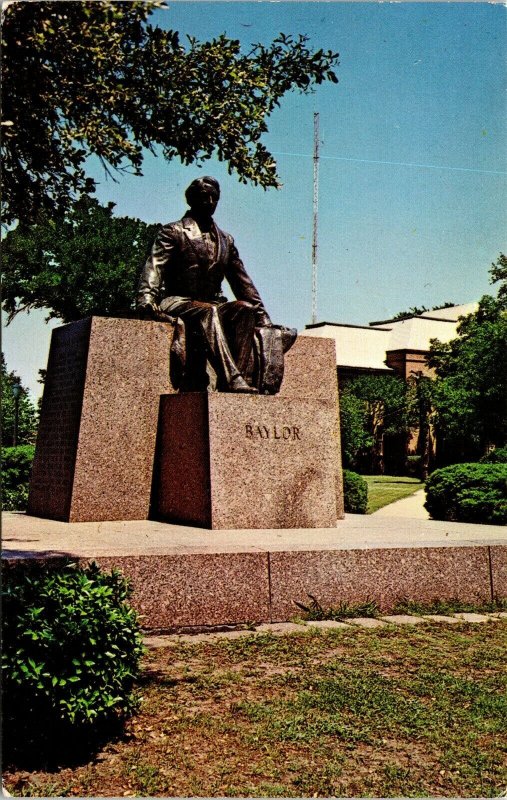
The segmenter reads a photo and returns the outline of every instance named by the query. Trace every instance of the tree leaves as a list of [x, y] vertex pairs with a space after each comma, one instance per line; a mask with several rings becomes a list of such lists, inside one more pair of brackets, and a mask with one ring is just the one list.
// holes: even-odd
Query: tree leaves
[[346, 466], [355, 465], [362, 456], [368, 469], [383, 472], [382, 444], [384, 435], [406, 432], [409, 425], [409, 399], [405, 382], [398, 377], [387, 375], [365, 375], [354, 378], [346, 383], [340, 394], [342, 445]]
[[[37, 413], [25, 387], [21, 384], [19, 376], [14, 372], [8, 371], [3, 352], [0, 363], [1, 391], [1, 417], [2, 443], [4, 448], [12, 446], [14, 438], [15, 416], [15, 400], [11, 389], [14, 384], [21, 386], [21, 392], [18, 399], [18, 412], [17, 445], [23, 445], [34, 442], [36, 434], [37, 422]], [[9, 463], [4, 459], [2, 470], [3, 474], [3, 489], [15, 489], [14, 482], [10, 482], [9, 468], [14, 466], [9, 459]], [[27, 479], [27, 474], [22, 475], [24, 464], [20, 464], [22, 473], [13, 470], [12, 477], [19, 478], [19, 482], [23, 482], [23, 478]], [[25, 453], [21, 453], [18, 459], [13, 459], [23, 462]]]
[[106, 0], [91, 2], [59, 2], [15, 3], [7, 7], [3, 29], [4, 131], [3, 141], [5, 222], [34, 220], [40, 211], [62, 214], [76, 197], [93, 192], [95, 183], [86, 174], [84, 161], [91, 152], [100, 158], [106, 168], [127, 169], [141, 175], [144, 148], [153, 151], [158, 144], [167, 160], [178, 157], [186, 164], [203, 161], [216, 154], [240, 180], [267, 187], [280, 185], [271, 155], [259, 140], [267, 129], [266, 120], [288, 90], [306, 93], [326, 80], [336, 83], [337, 54], [327, 51], [311, 52], [306, 36], [295, 37], [280, 34], [269, 47], [255, 43], [248, 54], [242, 53], [239, 41], [222, 36], [205, 43], [189, 37], [183, 46], [178, 33], [147, 24], [154, 4], [137, 0], [125, 4]]
[[501, 255], [490, 271], [493, 282], [502, 281], [496, 298], [486, 295], [480, 301], [478, 311], [461, 319], [457, 330], [458, 336], [446, 344], [433, 339], [428, 363], [436, 370], [437, 376], [432, 393], [438, 431], [453, 449], [454, 459], [473, 458], [483, 455], [489, 445], [504, 446], [507, 438], [507, 418], [506, 409], [507, 387], [507, 317], [505, 300], [506, 296], [507, 276], [505, 256]]
[[133, 218], [113, 216], [114, 203], [102, 206], [93, 198], [82, 198], [72, 209], [65, 218], [57, 223], [46, 214], [40, 213], [35, 224], [22, 223], [6, 235], [2, 248], [3, 284], [3, 308], [8, 314], [9, 321], [21, 310], [36, 308], [50, 309], [49, 318], [61, 318], [65, 323], [94, 314], [124, 316], [133, 313], [137, 279], [142, 263], [148, 252], [158, 227]]

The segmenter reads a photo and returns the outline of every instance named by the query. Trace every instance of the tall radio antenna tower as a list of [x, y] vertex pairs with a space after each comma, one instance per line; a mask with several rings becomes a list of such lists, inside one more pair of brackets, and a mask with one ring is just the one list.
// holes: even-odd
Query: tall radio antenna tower
[[311, 320], [314, 325], [317, 321], [317, 273], [318, 251], [318, 190], [319, 168], [319, 112], [314, 112], [314, 139], [313, 162], [313, 226], [312, 249], [312, 315]]

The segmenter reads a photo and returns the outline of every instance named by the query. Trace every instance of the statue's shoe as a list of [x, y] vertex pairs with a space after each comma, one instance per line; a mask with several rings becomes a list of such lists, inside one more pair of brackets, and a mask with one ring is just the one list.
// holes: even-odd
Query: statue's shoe
[[240, 374], [233, 379], [229, 385], [229, 391], [237, 393], [243, 393], [258, 394], [258, 390], [256, 388], [252, 387], [245, 381]]

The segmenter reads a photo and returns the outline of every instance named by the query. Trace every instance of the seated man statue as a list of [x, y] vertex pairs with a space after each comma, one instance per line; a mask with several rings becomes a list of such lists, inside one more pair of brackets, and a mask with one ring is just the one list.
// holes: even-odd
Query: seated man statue
[[[274, 394], [279, 390], [283, 375], [283, 355], [293, 343], [297, 335], [295, 330], [273, 325], [257, 290], [245, 269], [231, 236], [218, 228], [212, 219], [221, 193], [218, 182], [211, 176], [192, 181], [185, 193], [189, 209], [181, 220], [164, 225], [160, 230], [140, 276], [137, 307], [141, 318], [173, 321], [176, 325], [171, 352], [171, 377], [174, 386], [184, 391], [221, 391]], [[222, 293], [222, 282], [226, 278], [237, 300], [230, 302]]]

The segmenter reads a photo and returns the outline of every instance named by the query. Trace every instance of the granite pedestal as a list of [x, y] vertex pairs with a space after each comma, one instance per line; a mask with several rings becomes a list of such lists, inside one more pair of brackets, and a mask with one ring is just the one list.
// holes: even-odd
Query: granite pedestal
[[[69, 522], [145, 520], [151, 516], [153, 475], [160, 396], [176, 394], [168, 373], [173, 330], [172, 324], [137, 320], [94, 317], [57, 328], [53, 332], [27, 511], [34, 516]], [[334, 341], [300, 337], [286, 356], [285, 374], [280, 393], [276, 398], [256, 398], [268, 408], [271, 400], [290, 403], [268, 414], [271, 425], [282, 425], [281, 441], [287, 453], [294, 453], [293, 443], [282, 438], [285, 423], [297, 427], [299, 419], [311, 417], [308, 403], [315, 403], [315, 411], [329, 435], [329, 441], [312, 439], [320, 455], [302, 444], [307, 465], [290, 458], [285, 470], [286, 476], [276, 510], [257, 523], [243, 520], [247, 498], [239, 471], [237, 482], [228, 458], [212, 456], [213, 498], [227, 495], [230, 511], [205, 515], [196, 510], [196, 524], [231, 527], [335, 525], [335, 520], [343, 517], [343, 498], [339, 444], [338, 401]], [[251, 418], [239, 406], [251, 407], [252, 397], [216, 394], [211, 402], [216, 414], [222, 408], [235, 413], [240, 427]], [[196, 403], [188, 405], [189, 420], [180, 419], [181, 428], [201, 442], [205, 453], [204, 430], [188, 431], [198, 419], [205, 422], [206, 416], [198, 413]], [[279, 467], [270, 476], [257, 472], [263, 487], [261, 494], [249, 485], [248, 492], [255, 503], [276, 484]], [[323, 501], [314, 469], [321, 459], [327, 464], [326, 497]], [[223, 435], [213, 434], [223, 454], [227, 454], [227, 426], [222, 426]], [[334, 512], [329, 494], [329, 470], [334, 473], [335, 499]], [[196, 463], [188, 474], [205, 476], [209, 466]], [[309, 497], [320, 509], [312, 524]], [[180, 472], [179, 463], [164, 458], [171, 472]], [[199, 503], [207, 492], [205, 484], [193, 497]], [[252, 452], [261, 442], [243, 440]], [[231, 518], [232, 508], [237, 510], [238, 520]], [[218, 508], [215, 498], [211, 507]]]
[[35, 516], [71, 522], [148, 519], [159, 401], [160, 394], [174, 391], [169, 379], [169, 350], [174, 329], [170, 324], [135, 320], [92, 317], [53, 330], [28, 502], [28, 513]]
[[162, 396], [159, 430], [157, 497], [156, 505], [158, 516], [169, 521], [217, 529], [272, 528], [334, 528], [337, 519], [335, 477], [336, 473], [337, 431], [335, 414], [326, 401], [290, 399], [284, 397], [217, 393], [190, 393]]
[[[93, 522], [121, 520], [146, 520], [153, 514], [152, 490], [160, 396], [177, 394], [170, 380], [169, 365], [173, 326], [169, 323], [93, 317], [65, 325], [53, 331], [28, 503], [28, 514], [68, 522]], [[286, 527], [331, 526], [344, 515], [338, 428], [338, 393], [333, 340], [299, 338], [286, 357], [285, 374], [280, 394], [271, 399], [215, 393], [212, 400], [177, 400], [181, 413], [170, 437], [163, 439], [170, 455], [160, 457], [165, 471], [163, 486], [172, 486], [171, 504], [174, 500], [174, 483], [181, 471], [170, 440], [182, 431], [187, 433], [187, 446], [177, 454], [183, 458], [194, 440], [196, 458], [211, 449], [211, 465], [196, 463], [186, 473], [195, 486], [199, 475], [204, 483], [192, 496], [198, 505], [211, 493], [211, 509], [206, 515], [199, 507], [190, 518], [197, 524], [213, 527]], [[235, 474], [230, 461], [223, 457], [230, 443], [229, 430], [242, 430], [242, 444], [259, 457], [258, 476], [262, 476], [257, 491], [249, 481], [246, 493], [243, 485], [244, 471]], [[286, 462], [267, 457], [273, 443], [246, 439], [244, 425], [248, 423], [280, 427]], [[276, 507], [253, 522], [244, 510], [254, 498], [265, 509], [271, 483], [277, 493]], [[207, 415], [197, 409], [211, 401], [210, 410], [223, 420], [212, 428], [214, 444], [204, 442]], [[283, 425], [301, 425], [304, 421], [306, 439], [284, 440]], [[270, 411], [264, 416], [248, 410], [257, 401]], [[309, 419], [314, 413], [322, 431], [318, 439]], [[330, 494], [331, 472], [334, 476], [334, 511]], [[239, 467], [243, 462], [238, 442], [234, 445]], [[182, 484], [185, 505], [192, 501]], [[322, 487], [317, 486], [323, 474], [320, 463], [326, 464]], [[286, 474], [282, 486], [278, 477], [282, 468]], [[294, 457], [299, 445], [300, 460]], [[233, 519], [236, 512], [245, 519]], [[211, 491], [205, 487], [212, 480]], [[312, 412], [308, 403], [316, 404]], [[222, 454], [216, 457], [217, 446]], [[189, 519], [187, 512], [180, 519]]]

